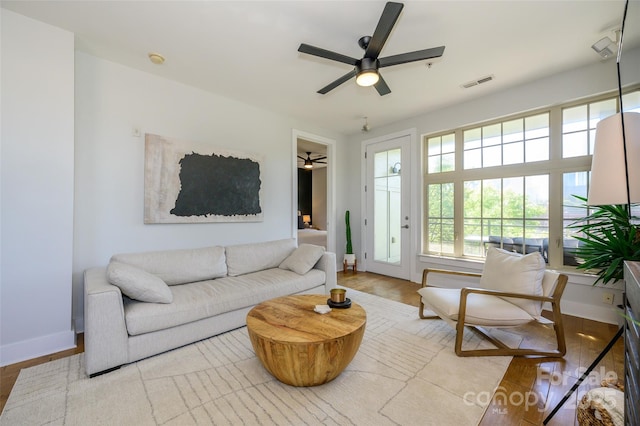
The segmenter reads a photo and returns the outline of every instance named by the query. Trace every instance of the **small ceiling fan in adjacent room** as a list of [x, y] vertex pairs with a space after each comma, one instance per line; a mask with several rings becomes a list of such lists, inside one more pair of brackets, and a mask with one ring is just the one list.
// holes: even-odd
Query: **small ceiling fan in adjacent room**
[[324, 160], [328, 157], [327, 156], [323, 156], [314, 158], [311, 158], [311, 152], [306, 152], [307, 156], [307, 159], [302, 156], [298, 155], [299, 160], [300, 158], [304, 163], [303, 168], [308, 169], [312, 169], [314, 164], [314, 163], [323, 164], [327, 164], [326, 161], [321, 161], [319, 160]]
[[352, 78], [356, 76], [356, 83], [361, 86], [374, 86], [381, 97], [392, 92], [379, 72], [380, 68], [439, 57], [443, 55], [445, 46], [437, 47], [380, 58], [378, 57], [398, 18], [404, 6], [403, 3], [387, 2], [376, 28], [372, 36], [364, 36], [359, 39], [358, 43], [361, 48], [365, 50], [364, 56], [360, 59], [353, 58], [345, 55], [302, 43], [298, 48], [299, 52], [316, 56], [344, 63], [355, 67], [354, 69], [321, 89], [316, 93], [325, 94]]

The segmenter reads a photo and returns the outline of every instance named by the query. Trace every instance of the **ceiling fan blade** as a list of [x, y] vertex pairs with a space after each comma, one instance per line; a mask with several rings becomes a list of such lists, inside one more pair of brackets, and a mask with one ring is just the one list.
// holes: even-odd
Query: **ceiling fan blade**
[[325, 94], [342, 84], [352, 78], [356, 76], [356, 71], [355, 69], [350, 72], [339, 78], [333, 82], [328, 85], [317, 91], [317, 93], [324, 94]]
[[321, 161], [314, 161], [314, 163], [323, 164], [327, 164], [327, 162]]
[[314, 159], [311, 160], [314, 161], [314, 162], [319, 160], [323, 160], [327, 158], [328, 157], [324, 156], [322, 157], [318, 157]]
[[440, 57], [442, 56], [445, 49], [445, 46], [438, 47], [400, 54], [378, 59], [380, 68], [411, 62], [423, 60]]
[[388, 94], [392, 92], [391, 91], [390, 89], [381, 75], [380, 74], [378, 82], [374, 85], [380, 96], [383, 96]]
[[302, 160], [303, 160], [304, 162], [305, 158], [299, 155], [297, 157]]
[[304, 43], [299, 46], [298, 50], [299, 52], [308, 54], [328, 59], [344, 63], [355, 66], [358, 60], [341, 54], [324, 49], [315, 47]]
[[398, 18], [403, 8], [403, 4], [401, 3], [387, 2], [384, 9], [373, 35], [369, 43], [365, 53], [365, 57], [375, 59], [378, 57]]

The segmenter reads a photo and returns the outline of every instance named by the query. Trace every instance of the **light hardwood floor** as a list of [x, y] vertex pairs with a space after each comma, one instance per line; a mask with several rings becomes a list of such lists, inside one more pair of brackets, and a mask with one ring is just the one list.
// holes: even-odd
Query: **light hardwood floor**
[[[498, 389], [502, 398], [494, 397], [480, 424], [493, 426], [500, 425], [541, 425], [544, 419], [615, 334], [617, 326], [565, 315], [564, 320], [567, 345], [567, 354], [563, 359], [514, 357]], [[338, 283], [346, 287], [373, 294], [418, 307], [419, 301], [418, 284], [370, 273], [338, 272]], [[623, 378], [623, 340], [619, 339], [614, 347], [582, 385], [563, 406], [548, 425], [577, 425], [575, 408], [580, 397], [591, 387], [598, 387], [600, 375], [615, 374]], [[7, 366], [0, 368], [0, 410], [2, 410], [21, 369], [82, 352], [84, 351], [83, 334], [78, 336], [78, 348]], [[524, 329], [529, 337], [523, 341], [523, 345], [544, 344], [552, 340], [549, 329], [542, 327]]]

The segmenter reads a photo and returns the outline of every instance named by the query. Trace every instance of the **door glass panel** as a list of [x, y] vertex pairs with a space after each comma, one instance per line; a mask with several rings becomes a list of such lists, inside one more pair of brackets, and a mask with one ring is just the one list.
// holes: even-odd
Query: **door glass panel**
[[401, 171], [401, 149], [393, 149], [375, 153], [374, 162], [375, 166], [374, 187], [374, 215], [375, 219], [374, 246], [374, 260], [398, 265], [401, 261], [401, 179], [400, 175]]

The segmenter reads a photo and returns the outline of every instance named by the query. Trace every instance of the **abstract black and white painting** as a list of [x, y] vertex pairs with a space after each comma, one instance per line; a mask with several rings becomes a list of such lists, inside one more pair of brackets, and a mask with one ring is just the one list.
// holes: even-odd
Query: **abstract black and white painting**
[[190, 223], [213, 222], [258, 222], [264, 220], [260, 201], [261, 182], [260, 177], [261, 159], [256, 156], [229, 150], [212, 148], [205, 144], [197, 144], [151, 134], [145, 134], [145, 188], [144, 223]]

